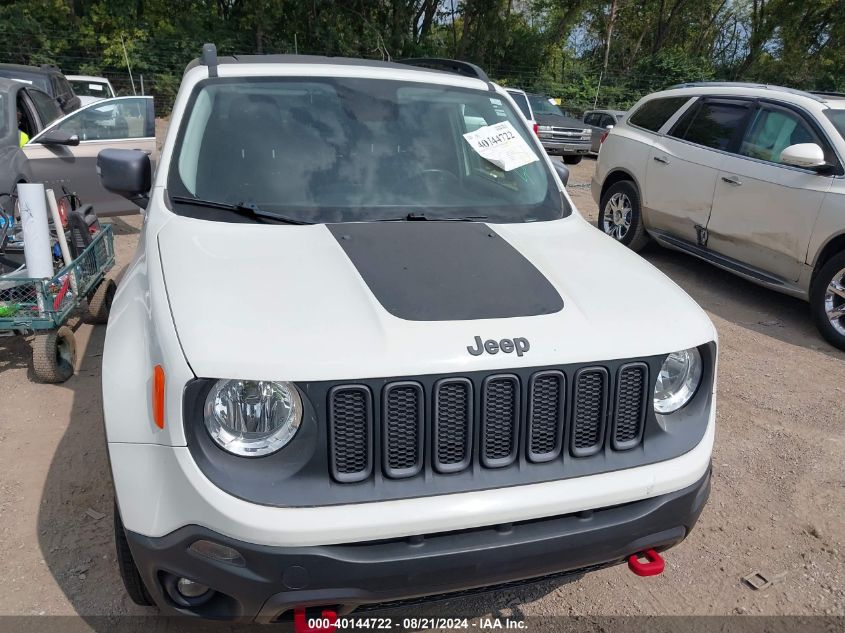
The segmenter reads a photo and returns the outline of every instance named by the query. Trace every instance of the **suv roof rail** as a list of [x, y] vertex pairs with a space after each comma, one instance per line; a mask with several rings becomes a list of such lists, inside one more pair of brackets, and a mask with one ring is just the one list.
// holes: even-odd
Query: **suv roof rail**
[[59, 67], [54, 64], [44, 63], [45, 64], [41, 64], [39, 68], [42, 70], [53, 71], [53, 70], [58, 71], [60, 70]]
[[812, 94], [825, 97], [845, 98], [845, 92], [825, 91], [817, 91], [813, 90]]
[[699, 87], [728, 87], [749, 88], [764, 89], [784, 92], [799, 96], [807, 97], [819, 102], [824, 102], [824, 99], [813, 93], [796, 89], [780, 86], [753, 82], [707, 81], [689, 82], [673, 85], [670, 89], [690, 88]]
[[487, 74], [478, 66], [469, 62], [458, 60], [442, 58], [409, 58], [409, 59], [396, 60], [402, 64], [434, 70], [449, 72], [472, 78], [476, 78], [489, 83], [490, 80]]

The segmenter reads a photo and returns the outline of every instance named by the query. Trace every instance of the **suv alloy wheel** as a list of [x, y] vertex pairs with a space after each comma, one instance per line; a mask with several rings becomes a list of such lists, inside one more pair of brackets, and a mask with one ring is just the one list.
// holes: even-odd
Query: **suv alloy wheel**
[[602, 197], [598, 220], [598, 227], [619, 242], [636, 251], [642, 250], [649, 240], [643, 224], [639, 192], [631, 181], [620, 181], [610, 186]]

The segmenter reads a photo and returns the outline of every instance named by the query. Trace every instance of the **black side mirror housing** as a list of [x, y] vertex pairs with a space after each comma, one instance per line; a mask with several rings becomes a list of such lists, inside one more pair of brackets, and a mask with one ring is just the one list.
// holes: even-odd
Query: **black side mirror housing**
[[561, 162], [557, 160], [551, 160], [554, 168], [562, 182], [565, 187], [568, 183], [570, 173], [569, 169]]
[[104, 149], [97, 156], [97, 170], [101, 183], [106, 190], [121, 195], [141, 207], [146, 208], [149, 198], [149, 193], [151, 186], [151, 164], [148, 154], [142, 150], [128, 149]]
[[37, 141], [45, 145], [55, 145], [78, 146], [80, 141], [78, 135], [63, 130], [53, 129], [42, 135]]

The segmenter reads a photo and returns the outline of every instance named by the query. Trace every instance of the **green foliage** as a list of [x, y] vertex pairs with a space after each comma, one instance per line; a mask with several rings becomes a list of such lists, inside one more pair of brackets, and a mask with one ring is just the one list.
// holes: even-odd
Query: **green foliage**
[[252, 53], [305, 53], [393, 59], [414, 56], [456, 57], [480, 63], [497, 82], [559, 96], [575, 114], [594, 105], [625, 108], [647, 93], [680, 82], [713, 79], [744, 79], [826, 90], [845, 90], [845, 1], [826, 0], [802, 3], [791, 0], [93, 0], [7, 0], [0, 5], [0, 61], [31, 64], [56, 63], [66, 72], [107, 75], [122, 93], [132, 92], [127, 59], [138, 90], [142, 74], [147, 91], [156, 94], [159, 113], [169, 110], [185, 66], [208, 40], [216, 43], [221, 54]]

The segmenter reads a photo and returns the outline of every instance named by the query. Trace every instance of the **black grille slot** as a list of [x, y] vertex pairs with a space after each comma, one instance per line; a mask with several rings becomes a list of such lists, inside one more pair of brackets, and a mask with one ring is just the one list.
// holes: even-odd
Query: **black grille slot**
[[638, 445], [642, 436], [647, 403], [648, 373], [648, 367], [643, 363], [631, 363], [620, 368], [617, 381], [614, 423], [612, 438], [612, 446], [614, 450], [626, 450]]
[[608, 388], [608, 374], [605, 368], [598, 367], [579, 370], [576, 374], [574, 381], [574, 398], [571, 435], [571, 453], [578, 458], [594, 454], [601, 449], [607, 412]]
[[519, 396], [520, 387], [518, 377], [510, 375], [487, 376], [483, 384], [483, 414], [481, 440], [481, 462], [487, 468], [503, 467], [513, 463], [517, 453], [519, 419], [520, 415]]
[[424, 398], [422, 386], [414, 382], [402, 382], [388, 385], [384, 388], [382, 421], [383, 435], [383, 464], [385, 475], [394, 478], [410, 477], [421, 471], [423, 456], [423, 430]]
[[344, 483], [360, 481], [369, 477], [372, 469], [372, 398], [369, 390], [366, 386], [352, 385], [333, 388], [329, 393], [330, 463], [333, 477], [338, 481]]
[[435, 468], [440, 472], [446, 473], [457, 472], [466, 468], [471, 460], [472, 422], [473, 417], [472, 394], [472, 384], [468, 379], [460, 378], [439, 380], [435, 385], [434, 398], [434, 423], [433, 428]]
[[534, 374], [531, 378], [529, 392], [528, 431], [528, 456], [532, 462], [544, 462], [552, 460], [558, 456], [562, 446], [565, 397], [565, 376], [560, 371], [550, 371]]

